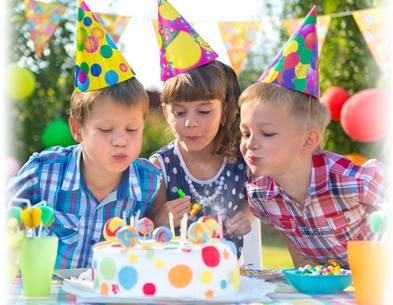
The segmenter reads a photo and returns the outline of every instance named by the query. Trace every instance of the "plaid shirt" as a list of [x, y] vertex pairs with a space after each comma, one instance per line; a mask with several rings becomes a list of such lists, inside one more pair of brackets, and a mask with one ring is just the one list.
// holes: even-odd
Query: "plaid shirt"
[[384, 197], [385, 188], [381, 164], [372, 159], [361, 167], [355, 165], [348, 159], [336, 154], [328, 152], [324, 152], [313, 156], [312, 162], [311, 179], [308, 196], [303, 206], [287, 195], [271, 177], [251, 177], [247, 185], [247, 189], [251, 211], [271, 227], [279, 230], [295, 244], [305, 256], [320, 262], [325, 262], [332, 257], [343, 266], [347, 266], [347, 253], [346, 244], [348, 240], [364, 240], [372, 238], [372, 233], [367, 222], [367, 215], [374, 210], [379, 209]]
[[124, 173], [120, 183], [103, 201], [99, 202], [87, 187], [80, 169], [81, 145], [66, 147], [54, 147], [39, 153], [34, 153], [15, 178], [11, 179], [7, 191], [8, 196], [15, 194], [23, 187], [25, 187], [18, 197], [29, 199], [33, 205], [44, 200], [55, 210], [54, 223], [42, 233], [49, 235], [56, 234], [59, 239], [58, 251], [55, 269], [82, 268], [91, 266], [92, 248], [95, 243], [103, 240], [103, 228], [105, 223], [109, 218], [117, 216], [128, 219], [139, 210], [141, 218], [150, 209], [152, 202], [158, 193], [161, 179], [161, 174], [155, 166], [145, 159], [136, 159]]

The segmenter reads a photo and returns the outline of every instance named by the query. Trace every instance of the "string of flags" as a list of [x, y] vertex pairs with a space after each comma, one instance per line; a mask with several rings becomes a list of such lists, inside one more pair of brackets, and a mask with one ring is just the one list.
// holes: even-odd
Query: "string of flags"
[[[25, 0], [25, 18], [29, 34], [35, 48], [35, 53], [37, 57], [41, 56], [49, 41], [59, 25], [67, 8], [61, 4], [41, 2], [34, 0]], [[263, 26], [263, 21], [257, 21], [239, 22], [218, 22], [217, 24], [224, 44], [233, 68], [239, 74], [243, 64], [256, 39], [256, 35], [260, 32]], [[387, 21], [382, 8], [372, 8], [349, 12], [344, 12], [346, 16], [352, 14], [372, 54], [382, 71], [386, 67], [385, 63], [389, 53], [387, 39], [384, 39], [384, 31]], [[119, 40], [123, 32], [132, 18], [133, 17], [102, 13], [96, 13], [116, 44]], [[317, 21], [318, 51], [322, 50], [328, 30], [331, 19], [337, 17], [344, 16], [343, 14], [319, 15]], [[283, 20], [283, 25], [290, 37], [293, 34], [298, 25], [302, 22], [303, 18], [297, 19], [289, 19]], [[160, 47], [160, 41], [157, 24], [157, 20], [151, 18], [151, 23], [155, 30], [158, 44]], [[192, 22], [189, 23], [194, 26]]]

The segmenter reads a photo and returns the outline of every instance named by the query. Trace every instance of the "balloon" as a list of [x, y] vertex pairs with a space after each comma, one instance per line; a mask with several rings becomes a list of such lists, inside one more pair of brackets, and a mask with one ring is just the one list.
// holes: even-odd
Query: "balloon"
[[378, 140], [385, 136], [387, 133], [388, 119], [388, 105], [387, 101], [388, 99], [386, 93], [378, 89], [365, 89], [352, 96], [344, 105], [341, 114], [341, 124], [346, 134], [355, 140], [361, 142], [370, 142]]
[[12, 177], [16, 175], [20, 167], [20, 166], [17, 160], [12, 157], [7, 156], [5, 157], [6, 171], [6, 178], [8, 178]]
[[48, 124], [45, 129], [42, 138], [42, 143], [45, 148], [53, 146], [66, 146], [73, 145], [74, 141], [69, 128], [68, 124], [64, 121], [60, 119], [55, 119]]
[[348, 100], [350, 96], [348, 92], [344, 89], [339, 87], [330, 87], [324, 94], [321, 98], [321, 101], [325, 103], [328, 108], [329, 108], [331, 116], [331, 119], [335, 121], [339, 121], [340, 120], [340, 116], [344, 103]]
[[10, 98], [14, 100], [22, 100], [27, 98], [31, 96], [35, 90], [36, 80], [34, 75], [31, 71], [26, 68], [22, 68], [15, 64], [10, 64], [7, 69], [8, 82], [7, 91]]
[[352, 161], [355, 164], [359, 166], [363, 165], [368, 159], [364, 156], [358, 153], [352, 153], [344, 156], [346, 157]]

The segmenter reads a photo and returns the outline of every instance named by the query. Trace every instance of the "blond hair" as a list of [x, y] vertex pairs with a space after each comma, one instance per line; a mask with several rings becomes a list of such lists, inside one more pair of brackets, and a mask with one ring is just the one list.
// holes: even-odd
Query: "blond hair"
[[316, 98], [306, 94], [273, 84], [257, 82], [244, 90], [239, 99], [240, 108], [243, 104], [251, 102], [256, 103], [265, 103], [286, 105], [290, 107], [292, 113], [300, 122], [305, 123], [307, 129], [312, 128], [318, 129], [323, 134], [330, 120], [330, 114], [328, 108]]
[[81, 124], [82, 124], [90, 117], [91, 111], [95, 103], [102, 97], [110, 97], [113, 101], [124, 105], [133, 106], [142, 105], [144, 117], [148, 114], [149, 102], [148, 96], [143, 86], [136, 78], [132, 78], [123, 82], [91, 92], [78, 92], [74, 91], [71, 97], [70, 106], [70, 115]]
[[231, 67], [218, 61], [214, 61], [185, 73], [180, 74], [167, 80], [164, 85], [161, 95], [161, 102], [167, 104], [175, 102], [187, 102], [216, 99], [220, 100], [223, 104], [222, 122], [213, 143], [213, 153], [230, 157], [235, 157], [240, 156], [238, 149], [240, 141], [240, 131], [239, 127], [240, 121], [240, 116], [238, 104], [238, 99], [240, 95], [240, 90], [236, 74]]

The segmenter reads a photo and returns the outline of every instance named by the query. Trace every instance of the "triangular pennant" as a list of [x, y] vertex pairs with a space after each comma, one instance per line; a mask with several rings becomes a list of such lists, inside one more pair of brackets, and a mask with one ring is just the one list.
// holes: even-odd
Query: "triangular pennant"
[[353, 12], [352, 14], [368, 46], [380, 69], [384, 71], [387, 65], [387, 61], [389, 57], [390, 52], [389, 47], [389, 40], [386, 36], [387, 23], [386, 14], [382, 9], [373, 8], [375, 9], [369, 9]]
[[319, 98], [320, 94], [317, 60], [318, 54], [318, 43], [316, 29], [316, 23], [317, 13], [316, 6], [314, 6], [301, 24], [287, 42], [271, 64], [262, 74], [258, 81], [276, 84], [289, 89], [294, 90]]
[[218, 24], [226, 49], [231, 62], [232, 67], [237, 74], [239, 74], [243, 63], [248, 54], [249, 51], [255, 41], [256, 34], [260, 31], [261, 26], [261, 22], [219, 22]]
[[59, 4], [38, 2], [34, 0], [28, 0], [24, 2], [26, 6], [25, 12], [25, 16], [28, 29], [31, 38], [34, 44], [35, 48], [35, 54], [40, 57], [48, 42], [57, 28], [66, 9], [65, 7]]
[[194, 69], [200, 66], [212, 61], [219, 56], [214, 51], [193, 28], [176, 10], [167, 0], [159, 0], [158, 5], [158, 31], [161, 37], [160, 59], [161, 75], [161, 79], [164, 81], [174, 76]]
[[[325, 16], [318, 16], [317, 21], [317, 25], [318, 47], [318, 54], [320, 54], [326, 37], [331, 19], [331, 17], [327, 15], [323, 15]], [[296, 30], [298, 26], [302, 23], [303, 19], [301, 18], [299, 19], [287, 19], [283, 21], [283, 25], [289, 36], [291, 36]]]
[[97, 13], [96, 15], [101, 19], [101, 23], [103, 24], [115, 43], [117, 43], [128, 24], [131, 18], [131, 17], [127, 16], [123, 16], [110, 14], [102, 13]]
[[131, 68], [125, 60], [105, 28], [100, 22], [100, 19], [94, 14], [83, 0], [78, 0], [77, 35], [76, 63], [75, 78], [75, 90], [80, 92], [87, 91], [92, 91], [107, 87], [124, 81], [133, 78], [135, 75]]

